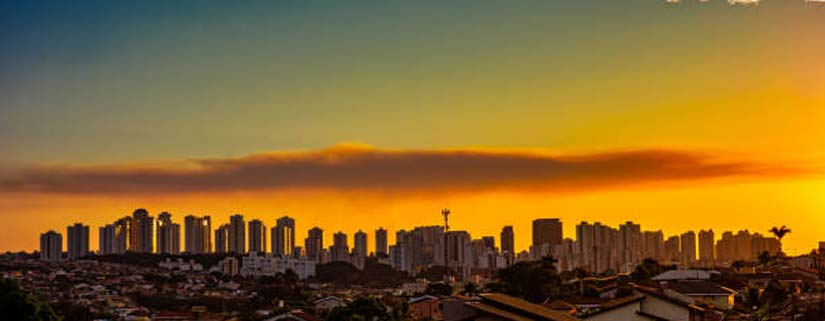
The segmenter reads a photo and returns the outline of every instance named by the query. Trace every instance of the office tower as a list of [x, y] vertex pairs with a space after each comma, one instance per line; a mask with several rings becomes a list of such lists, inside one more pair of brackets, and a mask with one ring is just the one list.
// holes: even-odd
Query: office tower
[[67, 249], [68, 259], [72, 260], [80, 258], [88, 255], [89, 249], [89, 226], [82, 225], [81, 223], [75, 223], [74, 225], [67, 227]]
[[563, 237], [562, 228], [562, 222], [558, 219], [537, 219], [533, 221], [533, 246], [540, 246], [544, 244], [549, 244], [550, 246], [561, 245]]
[[230, 252], [229, 247], [231, 236], [230, 237], [231, 232], [231, 228], [229, 224], [221, 224], [215, 231], [214, 243], [214, 247], [215, 253], [226, 253]]
[[500, 234], [500, 242], [501, 252], [507, 260], [508, 264], [512, 263], [515, 256], [514, 239], [514, 234], [512, 226], [504, 226]]
[[673, 263], [677, 263], [681, 261], [680, 242], [680, 238], [677, 236], [670, 236], [665, 242], [665, 251], [666, 263], [670, 264]]
[[211, 217], [209, 216], [198, 217], [191, 215], [185, 217], [184, 229], [185, 231], [185, 245], [184, 249], [186, 253], [195, 254], [210, 253], [212, 250], [212, 240]]
[[53, 231], [49, 231], [40, 235], [40, 256], [41, 260], [50, 261], [58, 261], [62, 259], [62, 237], [60, 234]]
[[262, 253], [266, 253], [266, 239], [267, 231], [265, 224], [261, 221], [256, 219], [251, 221], [248, 223], [249, 245], [249, 251], [252, 252]]
[[465, 231], [448, 231], [446, 234], [446, 246], [448, 265], [450, 267], [454, 270], [460, 270], [469, 260], [468, 256], [465, 252], [468, 248], [471, 241], [471, 237], [469, 233]]
[[375, 252], [376, 256], [384, 256], [388, 255], [388, 246], [387, 229], [380, 228], [375, 231]]
[[354, 243], [353, 254], [357, 256], [366, 257], [368, 253], [367, 252], [367, 234], [360, 230], [354, 234]]
[[698, 246], [699, 258], [702, 264], [707, 267], [711, 267], [715, 265], [715, 252], [714, 247], [715, 239], [713, 230], [701, 230], [698, 235]]
[[347, 236], [344, 232], [338, 232], [333, 235], [333, 244], [330, 249], [332, 261], [349, 261], [349, 250]]
[[305, 240], [305, 246], [306, 256], [313, 260], [317, 262], [323, 262], [323, 252], [324, 248], [323, 239], [323, 230], [318, 227], [314, 227], [307, 231], [307, 237]]
[[133, 211], [133, 227], [131, 237], [132, 247], [129, 249], [134, 252], [143, 253], [153, 253], [153, 232], [154, 218], [148, 215], [150, 214], [143, 208]]
[[619, 227], [619, 234], [620, 272], [632, 272], [635, 268], [642, 260], [642, 233], [640, 225], [629, 221]]
[[99, 246], [98, 255], [106, 255], [113, 254], [117, 253], [115, 247], [115, 225], [109, 224], [99, 228]]
[[114, 247], [113, 254], [123, 254], [127, 252], [132, 246], [130, 242], [132, 241], [133, 229], [133, 217], [127, 216], [120, 219], [115, 222]]
[[243, 254], [246, 252], [245, 223], [243, 216], [239, 214], [231, 215], [230, 219], [229, 228], [227, 237], [228, 245], [228, 252], [233, 253], [239, 254]]
[[681, 246], [680, 247], [682, 258], [681, 262], [683, 266], [687, 267], [691, 267], [695, 263], [696, 259], [696, 235], [694, 231], [689, 231], [681, 235], [680, 242]]
[[285, 256], [292, 256], [295, 245], [295, 220], [287, 215], [276, 220], [276, 225], [272, 229], [271, 233], [272, 243], [272, 253], [275, 254]]
[[658, 231], [647, 231], [643, 232], [643, 247], [642, 254], [643, 258], [651, 258], [657, 261], [662, 262], [666, 260], [664, 240], [664, 233], [660, 230]]
[[156, 224], [156, 251], [160, 254], [178, 254], [174, 251], [179, 247], [175, 247], [175, 235], [180, 233], [175, 231], [176, 224], [172, 223], [171, 214], [167, 212], [163, 212], [158, 215], [158, 218]]

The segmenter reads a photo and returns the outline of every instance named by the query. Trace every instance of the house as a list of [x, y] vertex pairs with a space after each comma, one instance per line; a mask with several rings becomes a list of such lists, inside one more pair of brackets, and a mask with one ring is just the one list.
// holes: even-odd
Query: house
[[413, 298], [408, 301], [411, 313], [416, 317], [422, 319], [439, 320], [443, 320], [443, 316], [441, 310], [441, 299], [438, 297], [430, 295], [425, 295]]
[[445, 301], [443, 311], [445, 321], [502, 321], [506, 320], [515, 321], [528, 321], [532, 320], [541, 321], [575, 321], [581, 320], [564, 312], [556, 311], [541, 305], [532, 303], [518, 298], [503, 294], [495, 293], [481, 294], [479, 300], [475, 301]]
[[321, 319], [314, 315], [305, 312], [300, 310], [294, 310], [269, 318], [262, 320], [265, 321], [318, 321]]
[[737, 292], [731, 289], [724, 287], [713, 282], [705, 281], [683, 281], [668, 283], [663, 287], [665, 293], [672, 297], [680, 298], [684, 296], [688, 298], [685, 302], [694, 303], [699, 300], [713, 304], [718, 307], [725, 309], [729, 309], [733, 308], [735, 296]]
[[655, 321], [661, 319], [651, 315], [647, 315], [642, 312], [642, 302], [646, 299], [646, 295], [636, 294], [604, 302], [597, 310], [581, 317], [585, 320], [592, 321]]
[[715, 310], [710, 306], [702, 306], [684, 301], [670, 296], [665, 293], [660, 289], [638, 286], [634, 286], [634, 293], [644, 295], [645, 299], [640, 302], [638, 314], [649, 317], [655, 320], [684, 321], [706, 321], [721, 320], [720, 312]]
[[347, 305], [347, 302], [344, 300], [335, 296], [329, 296], [322, 298], [318, 299], [311, 302], [316, 311], [326, 311], [331, 310], [338, 307], [343, 307]]

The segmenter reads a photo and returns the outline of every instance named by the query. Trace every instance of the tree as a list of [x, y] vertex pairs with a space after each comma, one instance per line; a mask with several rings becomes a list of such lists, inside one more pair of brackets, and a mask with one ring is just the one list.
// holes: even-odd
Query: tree
[[763, 269], [767, 269], [768, 264], [772, 261], [772, 257], [768, 251], [764, 251], [758, 255], [758, 259], [759, 263], [763, 266]]
[[536, 302], [542, 302], [549, 298], [559, 298], [566, 292], [562, 286], [562, 280], [555, 267], [556, 260], [551, 257], [546, 257], [540, 260], [534, 261], [520, 262], [501, 270], [497, 274], [496, 281], [487, 286], [490, 290], [524, 298], [529, 301]]
[[392, 320], [392, 314], [389, 313], [388, 308], [380, 299], [373, 297], [362, 296], [357, 298], [347, 306], [334, 308], [329, 314], [326, 319], [328, 321], [347, 321], [358, 320], [381, 321], [387, 321]]
[[788, 228], [784, 225], [778, 228], [776, 227], [772, 227], [769, 231], [776, 236], [779, 241], [781, 242], [783, 238], [784, 237], [789, 233], [791, 233], [791, 229]]
[[653, 277], [669, 270], [669, 267], [661, 265], [655, 260], [651, 258], [647, 258], [642, 261], [635, 269], [631, 274], [631, 278], [635, 283], [645, 285], [650, 285]]
[[738, 272], [743, 268], [745, 267], [747, 263], [745, 261], [741, 260], [737, 260], [732, 263], [731, 266], [734, 270]]
[[453, 290], [452, 286], [446, 283], [440, 282], [434, 283], [429, 283], [425, 291], [425, 294], [432, 295], [448, 296], [452, 295]]
[[48, 304], [42, 303], [27, 291], [21, 289], [17, 283], [9, 279], [2, 278], [0, 281], [0, 315], [4, 320], [35, 321], [59, 321], [60, 319]]

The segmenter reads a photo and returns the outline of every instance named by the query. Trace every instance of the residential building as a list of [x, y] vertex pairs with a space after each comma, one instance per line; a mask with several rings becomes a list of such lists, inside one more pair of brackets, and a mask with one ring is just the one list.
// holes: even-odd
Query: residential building
[[53, 231], [49, 231], [40, 235], [40, 259], [47, 261], [58, 261], [62, 259], [62, 236], [58, 233]]
[[230, 220], [227, 238], [227, 249], [229, 253], [243, 254], [246, 253], [245, 223], [243, 215], [239, 214], [235, 214], [230, 217]]
[[375, 252], [376, 256], [384, 256], [388, 255], [388, 234], [387, 230], [383, 228], [380, 228], [375, 231]]
[[74, 225], [67, 227], [67, 251], [68, 259], [73, 260], [86, 256], [89, 252], [89, 226], [79, 223], [75, 223]]
[[323, 230], [318, 227], [314, 227], [307, 231], [307, 237], [305, 240], [305, 246], [306, 256], [311, 259], [319, 263], [323, 263], [324, 242], [323, 241]]
[[368, 253], [367, 252], [367, 234], [360, 230], [354, 234], [354, 240], [353, 255], [362, 257], [366, 257]]
[[271, 233], [272, 243], [272, 253], [283, 256], [292, 256], [295, 246], [295, 220], [287, 215], [276, 220], [276, 225], [272, 229]]
[[264, 223], [260, 220], [255, 219], [248, 222], [248, 228], [249, 252], [263, 253], [267, 252], [266, 248], [267, 240], [267, 229]]
[[198, 217], [193, 215], [187, 215], [185, 219], [184, 227], [185, 231], [185, 245], [184, 249], [186, 253], [195, 254], [210, 253], [212, 250], [212, 240], [211, 217], [207, 215], [207, 216]]

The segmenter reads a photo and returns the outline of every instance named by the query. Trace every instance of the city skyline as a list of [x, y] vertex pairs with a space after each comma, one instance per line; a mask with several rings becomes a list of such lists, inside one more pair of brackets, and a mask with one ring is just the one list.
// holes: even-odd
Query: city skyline
[[[75, 3], [56, 1], [0, 4], [4, 50], [0, 54], [0, 216], [12, 233], [0, 233], [0, 252], [36, 249], [45, 225], [65, 234], [64, 228], [78, 221], [92, 226], [90, 244], [97, 244], [98, 227], [104, 227], [140, 206], [172, 212], [185, 240], [183, 214], [210, 215], [208, 245], [214, 248], [215, 230], [236, 213], [247, 213], [243, 228], [256, 218], [266, 224], [266, 249], [281, 238], [272, 234], [273, 218], [289, 215], [305, 226], [323, 226], [327, 242], [339, 231], [371, 231], [384, 226], [391, 244], [400, 228], [441, 224], [433, 209], [449, 207], [456, 211], [450, 223], [484, 235], [499, 236], [504, 225], [512, 225], [517, 249], [528, 249], [532, 218], [557, 217], [566, 222], [597, 221], [616, 227], [628, 220], [678, 236], [689, 230], [735, 231], [743, 227], [762, 233], [775, 226], [789, 225], [794, 231], [783, 243], [788, 254], [802, 254], [824, 238], [825, 93], [822, 32], [825, 28], [825, 4], [819, 1], [678, 1], [656, 0], [536, 2], [462, 1], [447, 4], [422, 1], [351, 2], [328, 4], [289, 0], [226, 5], [218, 2]], [[307, 229], [294, 230], [294, 243], [301, 246]], [[249, 239], [233, 239], [234, 248], [249, 247]], [[575, 235], [574, 225], [566, 224], [564, 235]]]

